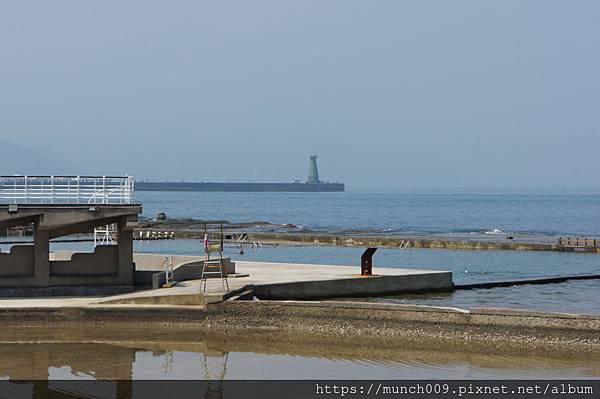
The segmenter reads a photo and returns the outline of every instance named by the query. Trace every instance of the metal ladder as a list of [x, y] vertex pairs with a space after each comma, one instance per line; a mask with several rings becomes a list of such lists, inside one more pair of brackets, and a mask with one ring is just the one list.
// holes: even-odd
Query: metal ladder
[[162, 285], [162, 288], [170, 288], [175, 284], [174, 279], [174, 263], [173, 256], [169, 256], [171, 257], [166, 257], [163, 261], [163, 267], [165, 274], [165, 284]]
[[[203, 264], [201, 274], [201, 284], [200, 282], [201, 289], [204, 293], [206, 291], [207, 283], [207, 276], [213, 275], [218, 276], [221, 280], [222, 286], [228, 293], [229, 289], [227, 274], [223, 260], [222, 252], [222, 248], [220, 244], [211, 244], [208, 249], [206, 258]], [[210, 257], [211, 252], [219, 252], [219, 258], [217, 259], [211, 260]]]

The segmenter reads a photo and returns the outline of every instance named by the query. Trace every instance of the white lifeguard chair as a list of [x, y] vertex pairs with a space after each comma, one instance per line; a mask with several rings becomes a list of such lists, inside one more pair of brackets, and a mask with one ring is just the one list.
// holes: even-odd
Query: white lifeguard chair
[[[214, 276], [221, 279], [221, 282], [224, 290], [228, 292], [229, 290], [228, 280], [222, 252], [223, 252], [223, 248], [222, 244], [209, 244], [206, 249], [206, 257], [203, 263], [201, 274], [201, 288], [204, 293], [206, 290], [208, 276]], [[211, 259], [211, 253], [214, 253], [218, 254], [218, 258]]]

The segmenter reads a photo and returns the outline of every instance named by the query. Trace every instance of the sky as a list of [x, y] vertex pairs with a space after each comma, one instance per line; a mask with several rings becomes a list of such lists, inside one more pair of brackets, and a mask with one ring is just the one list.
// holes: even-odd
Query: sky
[[307, 177], [309, 154], [318, 154], [322, 179], [345, 182], [350, 189], [392, 190], [412, 187], [598, 187], [598, 151], [600, 147], [600, 1], [509, 0], [389, 0], [218, 1], [40, 1], [3, 0], [0, 6], [0, 173], [130, 174], [139, 179], [218, 181], [290, 181]]

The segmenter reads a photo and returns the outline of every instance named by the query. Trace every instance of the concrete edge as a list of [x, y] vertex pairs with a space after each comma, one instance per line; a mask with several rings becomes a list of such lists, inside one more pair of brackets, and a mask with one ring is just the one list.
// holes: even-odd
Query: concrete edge
[[440, 307], [425, 305], [402, 304], [394, 303], [379, 303], [371, 302], [349, 301], [310, 301], [288, 300], [281, 301], [275, 300], [259, 300], [258, 303], [273, 304], [277, 304], [287, 306], [291, 306], [308, 307], [306, 306], [329, 308], [352, 309], [364, 309], [393, 311], [404, 312], [420, 312], [443, 313], [470, 314], [469, 310], [451, 307]]
[[447, 307], [427, 305], [422, 305], [395, 303], [385, 303], [350, 301], [322, 301], [278, 300], [260, 300], [256, 303], [275, 304], [286, 306], [301, 306], [322, 307], [352, 309], [365, 309], [407, 312], [447, 313], [479, 315], [487, 316], [528, 317], [556, 319], [600, 320], [600, 315], [559, 312], [551, 312], [523, 309], [497, 308], [490, 308], [476, 307], [469, 309], [465, 309], [454, 307]]
[[145, 296], [129, 297], [95, 302], [94, 305], [105, 305], [128, 304], [153, 304], [160, 305], [164, 304], [169, 305], [204, 305], [204, 297], [198, 293], [195, 294], [177, 294], [165, 295]]
[[254, 285], [246, 285], [229, 291], [221, 294], [201, 294], [203, 298], [203, 304], [218, 304], [227, 301], [236, 300], [240, 297], [252, 295], [254, 289]]
[[92, 334], [96, 329], [115, 328], [124, 331], [136, 329], [150, 333], [166, 328], [170, 331], [188, 334], [205, 332], [272, 333], [285, 339], [300, 338], [310, 341], [325, 337], [341, 340], [374, 339], [380, 341], [392, 342], [402, 339], [457, 339], [463, 342], [501, 342], [518, 344], [530, 347], [543, 344], [583, 348], [587, 350], [600, 350], [600, 318], [575, 315], [569, 319], [550, 313], [520, 311], [516, 314], [499, 309], [485, 309], [480, 313], [472, 313], [458, 309], [411, 305], [338, 302], [280, 301], [232, 301], [203, 305], [142, 304], [120, 304], [112, 305], [100, 304], [57, 308], [41, 307], [0, 309], [0, 325], [3, 329], [18, 328], [42, 328], [50, 334], [54, 331], [68, 329], [83, 329]]
[[[600, 315], [562, 312], [550, 312], [522, 309], [476, 307], [469, 309], [423, 305], [395, 303], [384, 303], [360, 301], [317, 301], [295, 300], [242, 300], [251, 297], [253, 286], [247, 285], [223, 294], [209, 295], [189, 294], [166, 295], [151, 297], [119, 298], [114, 300], [95, 302], [89, 304], [57, 307], [34, 306], [28, 307], [10, 307], [0, 308], [0, 314], [11, 314], [15, 316], [22, 314], [56, 314], [62, 311], [67, 312], [102, 310], [116, 315], [121, 311], [132, 311], [144, 309], [157, 309], [165, 308], [182, 310], [224, 309], [230, 304], [236, 306], [252, 308], [256, 311], [274, 306], [281, 308], [312, 308], [350, 310], [354, 309], [362, 311], [369, 310], [399, 313], [428, 314], [453, 315], [493, 317], [498, 320], [505, 319], [538, 319], [541, 323], [545, 319], [549, 320], [580, 321], [596, 322], [600, 320]], [[156, 314], [157, 322], [162, 319], [164, 315]]]
[[[328, 308], [389, 311], [419, 313], [431, 313], [465, 315], [497, 316], [510, 318], [517, 317], [583, 320], [600, 320], [600, 315], [562, 313], [512, 309], [504, 308], [474, 308], [470, 310], [450, 307], [438, 307], [426, 305], [372, 303], [368, 302], [336, 301], [305, 301], [291, 300], [287, 301], [267, 300], [235, 300], [235, 296], [239, 294], [245, 294], [250, 288], [243, 287], [234, 291], [230, 291], [227, 299], [233, 299], [225, 303], [245, 304], [249, 306], [269, 306], [311, 308]], [[103, 302], [77, 306], [49, 307], [38, 306], [26, 307], [10, 307], [0, 308], [0, 313], [56, 313], [62, 311], [84, 311], [88, 309], [93, 310], [118, 311], [116, 310], [133, 311], [140, 309], [175, 309], [204, 311], [206, 307], [195, 304], [149, 303], [107, 303]], [[213, 310], [223, 306], [225, 302], [215, 302], [206, 305]], [[184, 297], [189, 295], [173, 295]], [[157, 315], [157, 322], [161, 317]]]
[[[402, 267], [399, 268], [382, 266], [373, 266], [373, 271], [374, 275], [379, 275], [378, 270], [409, 270], [417, 272], [421, 274], [440, 273], [453, 273], [446, 270], [422, 269], [418, 269]], [[277, 262], [255, 261], [248, 261], [233, 259], [232, 257], [233, 262], [241, 264], [246, 263], [252, 264], [253, 263], [258, 263], [270, 265], [274, 266], [279, 265], [298, 265], [315, 267], [316, 268], [324, 266], [323, 264], [305, 263]], [[328, 264], [325, 266], [332, 266], [341, 267], [352, 268], [356, 270], [356, 274], [360, 274], [360, 266], [351, 265]]]

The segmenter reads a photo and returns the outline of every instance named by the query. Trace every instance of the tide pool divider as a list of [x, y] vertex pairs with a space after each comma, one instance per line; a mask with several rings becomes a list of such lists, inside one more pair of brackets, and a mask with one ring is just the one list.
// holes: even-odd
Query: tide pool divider
[[[445, 238], [436, 238], [412, 236], [396, 236], [374, 235], [369, 236], [336, 234], [330, 233], [289, 233], [267, 232], [253, 232], [247, 234], [251, 240], [283, 242], [356, 247], [378, 247], [407, 249], [412, 248], [438, 249], [475, 250], [510, 250], [543, 251], [575, 252], [593, 254], [600, 254], [600, 246], [570, 247], [565, 245], [557, 238], [556, 242], [525, 242], [517, 240], [489, 240], [481, 239], [465, 240]], [[188, 233], [175, 231], [175, 237], [186, 238]]]
[[600, 274], [583, 274], [581, 275], [553, 276], [547, 277], [529, 278], [506, 281], [499, 281], [465, 284], [454, 284], [454, 290], [488, 289], [500, 287], [509, 287], [523, 285], [531, 285], [552, 284], [561, 283], [572, 280], [589, 280], [600, 279]]

